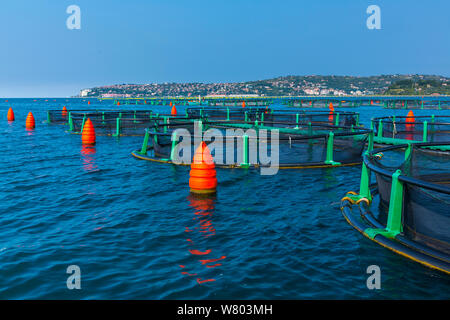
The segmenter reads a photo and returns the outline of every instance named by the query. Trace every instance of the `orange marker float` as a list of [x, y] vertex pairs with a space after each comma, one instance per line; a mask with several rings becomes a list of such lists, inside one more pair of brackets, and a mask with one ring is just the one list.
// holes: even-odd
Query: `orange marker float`
[[333, 125], [334, 115], [334, 107], [331, 101], [329, 105], [329, 110], [330, 110], [328, 119], [331, 124], [332, 125]]
[[209, 149], [204, 141], [202, 141], [201, 145], [196, 149], [191, 166], [190, 176], [189, 183], [190, 189], [192, 193], [198, 193], [203, 194], [208, 193], [212, 193], [216, 192], [217, 184], [216, 172], [214, 163]]
[[85, 123], [83, 128], [82, 135], [82, 143], [85, 144], [90, 144], [92, 145], [96, 143], [96, 141], [95, 130], [91, 120], [88, 118]]
[[415, 118], [414, 114], [412, 110], [410, 110], [407, 115], [405, 122], [410, 123], [415, 123]]
[[63, 106], [62, 112], [62, 116], [64, 119], [67, 115], [67, 110], [66, 106]]
[[29, 112], [28, 116], [27, 114], [26, 123], [26, 128], [29, 129], [34, 129], [35, 127], [35, 120], [33, 115], [32, 112]]
[[245, 108], [246, 106], [245, 101], [242, 102], [242, 107]]
[[406, 135], [406, 139], [409, 140], [413, 140], [414, 136], [413, 131], [414, 133], [415, 118], [414, 114], [412, 110], [410, 110], [407, 115], [407, 116], [405, 120], [406, 124], [405, 123], [405, 128], [408, 133]]
[[171, 115], [176, 116], [177, 114], [177, 110], [175, 106], [176, 105], [173, 105], [171, 111]]
[[14, 113], [12, 108], [10, 107], [8, 110], [7, 116], [7, 120], [10, 121], [14, 121], [15, 119]]

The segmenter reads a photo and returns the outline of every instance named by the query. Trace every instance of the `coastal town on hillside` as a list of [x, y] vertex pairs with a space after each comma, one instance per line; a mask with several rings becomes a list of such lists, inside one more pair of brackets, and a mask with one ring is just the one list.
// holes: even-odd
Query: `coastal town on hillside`
[[142, 84], [119, 84], [95, 87], [81, 90], [79, 96], [84, 97], [94, 97], [109, 98], [122, 97], [126, 98], [135, 97], [148, 97], [177, 96], [181, 97], [200, 96], [229, 96], [234, 95], [249, 96], [347, 96], [352, 95], [356, 96], [371, 95], [450, 95], [450, 78], [436, 75], [385, 75], [365, 77], [343, 76], [324, 76], [312, 75], [310, 76], [287, 76], [264, 80], [228, 83], [164, 83]]

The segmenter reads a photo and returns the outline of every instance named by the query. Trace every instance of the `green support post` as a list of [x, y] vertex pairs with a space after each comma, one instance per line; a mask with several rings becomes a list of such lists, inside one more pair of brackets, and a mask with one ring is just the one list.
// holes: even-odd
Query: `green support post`
[[84, 127], [84, 126], [86, 119], [86, 115], [84, 115], [83, 118], [82, 122], [81, 131], [80, 131], [82, 134]]
[[428, 140], [428, 122], [425, 120], [423, 123], [423, 142], [427, 142]]
[[368, 139], [368, 151], [372, 151], [373, 150], [374, 142], [374, 133], [372, 130], [369, 134]]
[[163, 117], [164, 121], [163, 119], [164, 123], [164, 127], [163, 132], [166, 133], [168, 129], [167, 128], [168, 121], [168, 117], [164, 116], [166, 117]]
[[[140, 153], [142, 155], [146, 155], [147, 153], [147, 147], [150, 134], [149, 133], [148, 129], [145, 129], [145, 134], [142, 147], [140, 152], [137, 153]], [[156, 135], [155, 136], [156, 138]]]
[[243, 168], [249, 168], [249, 139], [248, 135], [244, 134], [242, 137], [243, 141], [243, 161], [240, 166]]
[[333, 161], [334, 145], [334, 134], [333, 132], [329, 132], [328, 137], [326, 154], [326, 158], [325, 163], [331, 165], [338, 165], [341, 163]]
[[296, 117], [296, 127], [294, 128], [298, 129], [300, 127], [298, 126], [299, 120], [299, 115], [297, 112]]
[[69, 131], [73, 131], [73, 121], [71, 116], [71, 112], [69, 112], [69, 122], [68, 120], [69, 124]]
[[47, 123], [50, 124], [51, 123], [50, 112], [51, 111], [47, 111]]
[[[371, 173], [369, 168], [366, 166], [364, 162], [362, 164], [362, 168], [360, 186], [359, 194], [360, 198], [367, 198], [370, 202], [372, 199], [370, 189], [370, 177]], [[365, 154], [368, 155], [370, 151], [366, 151]]]
[[339, 126], [339, 112], [336, 113], [335, 122], [335, 126]]
[[176, 132], [175, 130], [172, 134], [172, 138], [171, 136], [172, 142], [170, 156], [170, 161], [174, 162], [173, 161], [175, 152], [175, 148], [177, 144], [177, 137]]
[[121, 122], [121, 118], [116, 118], [116, 133], [112, 135], [117, 137], [120, 136], [120, 130]]
[[227, 118], [228, 122], [230, 119], [230, 111], [228, 107], [227, 109]]
[[403, 231], [402, 224], [403, 199], [404, 187], [403, 183], [398, 179], [401, 174], [401, 170], [397, 170], [393, 173], [392, 177], [391, 196], [390, 194], [389, 208], [386, 229], [374, 229], [370, 228], [365, 230], [364, 232], [369, 238], [373, 239], [376, 235], [380, 234], [388, 238], [394, 238]]
[[378, 138], [382, 138], [383, 136], [383, 124], [381, 119], [380, 118], [378, 126], [378, 130], [377, 134]]

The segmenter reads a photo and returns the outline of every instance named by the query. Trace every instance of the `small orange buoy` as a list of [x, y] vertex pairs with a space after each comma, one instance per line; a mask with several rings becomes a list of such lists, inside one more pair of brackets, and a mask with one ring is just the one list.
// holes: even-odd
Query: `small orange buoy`
[[245, 101], [242, 102], [242, 107], [245, 108], [246, 106]]
[[118, 107], [120, 104], [119, 100], [117, 103]]
[[407, 133], [405, 138], [408, 140], [412, 140], [414, 139], [415, 119], [414, 114], [412, 110], [410, 110], [407, 115], [406, 119], [405, 120], [406, 124], [405, 125], [405, 129]]
[[67, 110], [66, 106], [63, 106], [62, 112], [62, 116], [64, 119], [67, 115]]
[[171, 115], [176, 116], [177, 114], [177, 110], [175, 106], [176, 105], [173, 105], [171, 111]]
[[204, 141], [202, 141], [201, 145], [196, 149], [191, 166], [190, 176], [189, 183], [190, 189], [192, 193], [198, 193], [203, 194], [208, 193], [212, 193], [216, 192], [217, 184], [216, 172], [214, 163], [209, 149]]
[[412, 110], [410, 110], [407, 115], [405, 122], [408, 123], [413, 123], [415, 122], [415, 118], [414, 114]]
[[88, 105], [92, 104], [90, 103], [92, 102], [88, 101]]
[[331, 101], [329, 104], [329, 110], [333, 112], [335, 111], [334, 107]]
[[35, 120], [33, 115], [32, 112], [29, 112], [28, 116], [27, 114], [26, 123], [26, 128], [29, 129], [34, 129], [35, 127]]
[[83, 128], [82, 135], [82, 144], [91, 144], [91, 145], [96, 143], [96, 139], [95, 130], [91, 120], [88, 118], [85, 123]]
[[10, 121], [14, 121], [15, 119], [14, 113], [12, 108], [10, 107], [8, 110], [7, 116], [7, 120]]

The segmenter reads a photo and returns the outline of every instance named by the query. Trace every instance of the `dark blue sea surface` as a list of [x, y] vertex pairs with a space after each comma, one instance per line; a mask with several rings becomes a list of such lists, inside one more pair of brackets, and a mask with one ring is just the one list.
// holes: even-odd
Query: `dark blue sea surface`
[[[0, 298], [5, 299], [348, 299], [450, 299], [450, 277], [403, 258], [365, 238], [346, 223], [339, 209], [340, 200], [348, 190], [359, 190], [360, 166], [322, 169], [280, 170], [276, 176], [261, 176], [258, 170], [218, 169], [218, 191], [215, 198], [199, 199], [190, 195], [188, 185], [189, 167], [179, 167], [137, 160], [129, 154], [141, 145], [142, 137], [114, 137], [98, 136], [96, 147], [82, 147], [80, 136], [65, 132], [66, 126], [45, 124], [47, 109], [77, 109], [103, 107], [77, 99], [9, 99], [0, 101], [0, 242]], [[361, 112], [361, 122], [368, 125], [371, 117], [386, 115], [406, 115], [406, 110], [389, 110], [368, 106], [345, 109]], [[382, 290], [370, 290], [366, 288], [367, 267], [375, 264], [381, 267]], [[68, 265], [78, 265], [81, 270], [81, 290], [69, 290], [66, 285]], [[25, 117], [30, 110], [36, 118], [36, 130], [25, 131]], [[6, 121], [7, 110], [12, 105], [17, 119], [12, 124]], [[446, 111], [414, 110], [415, 114], [450, 114]], [[169, 112], [169, 106], [156, 108]]]

